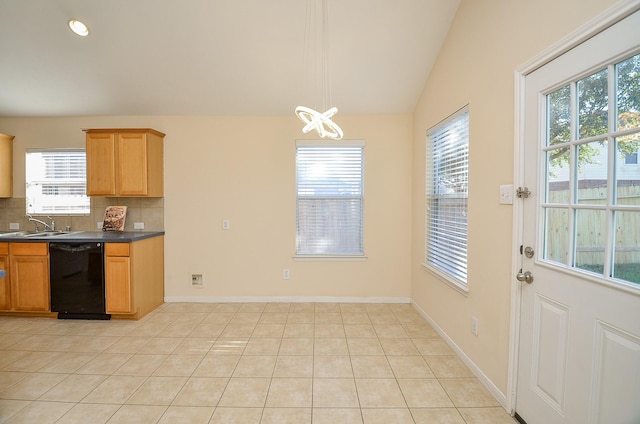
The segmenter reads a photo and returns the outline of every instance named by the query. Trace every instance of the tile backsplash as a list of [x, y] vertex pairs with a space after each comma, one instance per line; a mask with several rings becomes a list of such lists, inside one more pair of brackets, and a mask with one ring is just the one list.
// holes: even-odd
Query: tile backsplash
[[[125, 225], [125, 231], [134, 231], [134, 223], [144, 222], [144, 231], [164, 231], [164, 198], [91, 197], [91, 214], [79, 216], [54, 216], [57, 229], [63, 229], [69, 225], [73, 231], [98, 231], [97, 222], [103, 222], [106, 207], [115, 205], [120, 206], [127, 206], [127, 215]], [[25, 211], [26, 198], [12, 198], [8, 199], [0, 199], [0, 231], [9, 231], [9, 223], [19, 223], [19, 230], [34, 230], [33, 223], [28, 222]], [[43, 215], [34, 215], [34, 217], [40, 217]]]

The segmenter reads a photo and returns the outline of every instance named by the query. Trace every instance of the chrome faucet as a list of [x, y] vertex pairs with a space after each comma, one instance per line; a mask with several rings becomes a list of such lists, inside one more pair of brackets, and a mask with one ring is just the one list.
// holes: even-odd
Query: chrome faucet
[[50, 225], [45, 222], [41, 220], [34, 218], [31, 214], [27, 214], [28, 220], [29, 222], [33, 222], [35, 226], [35, 232], [39, 231], [38, 224], [38, 223], [42, 224], [44, 230], [47, 231], [55, 231], [55, 221], [49, 216], [46, 217], [50, 220], [51, 220]]

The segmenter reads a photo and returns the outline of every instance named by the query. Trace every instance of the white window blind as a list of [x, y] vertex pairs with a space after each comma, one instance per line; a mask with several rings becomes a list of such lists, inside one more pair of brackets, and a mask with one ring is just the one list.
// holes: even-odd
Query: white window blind
[[467, 283], [467, 219], [468, 195], [469, 124], [469, 110], [465, 107], [428, 132], [427, 137], [426, 214], [426, 240], [425, 257], [426, 265], [455, 284], [465, 288]]
[[86, 154], [84, 150], [74, 150], [60, 149], [58, 150], [29, 150], [26, 154], [26, 209], [29, 214], [64, 215], [90, 214], [90, 199], [86, 195]]
[[363, 197], [364, 143], [360, 142], [345, 144], [341, 142], [311, 142], [299, 141], [296, 146], [297, 217], [296, 255], [359, 256], [364, 255], [363, 242]]

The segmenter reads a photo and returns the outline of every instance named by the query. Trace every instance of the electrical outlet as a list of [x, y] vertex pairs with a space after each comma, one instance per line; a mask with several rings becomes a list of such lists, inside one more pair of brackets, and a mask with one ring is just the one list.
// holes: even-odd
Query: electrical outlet
[[191, 274], [191, 283], [192, 287], [198, 288], [202, 288], [203, 286], [203, 275], [201, 274], [197, 274], [193, 273], [195, 274]]
[[223, 231], [224, 230], [229, 230], [230, 228], [230, 221], [227, 219], [223, 219], [222, 224]]
[[103, 227], [103, 221], [100, 221], [96, 223], [97, 225], [97, 229], [101, 230]]
[[283, 279], [285, 280], [289, 280], [290, 278], [290, 270], [288, 269], [283, 269], [282, 276]]
[[472, 316], [471, 319], [471, 330], [473, 334], [477, 336], [478, 334], [478, 320], [477, 318]]
[[19, 228], [19, 223], [9, 223], [9, 229], [12, 230], [19, 230], [20, 226]]
[[146, 227], [145, 226], [144, 222], [134, 222], [134, 229], [137, 230], [142, 230]]
[[513, 204], [513, 185], [500, 185], [500, 192], [499, 190], [500, 199], [499, 203], [507, 205], [508, 204]]

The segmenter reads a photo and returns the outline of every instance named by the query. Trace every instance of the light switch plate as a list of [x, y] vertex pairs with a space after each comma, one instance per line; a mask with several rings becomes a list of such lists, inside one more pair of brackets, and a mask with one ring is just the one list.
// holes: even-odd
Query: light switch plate
[[499, 203], [501, 204], [508, 205], [513, 204], [513, 185], [500, 185], [500, 199]]
[[134, 222], [134, 229], [138, 230], [142, 230], [146, 227], [145, 226], [144, 222]]
[[10, 223], [9, 225], [9, 229], [12, 230], [19, 230], [19, 223]]

